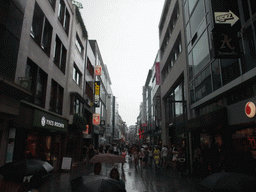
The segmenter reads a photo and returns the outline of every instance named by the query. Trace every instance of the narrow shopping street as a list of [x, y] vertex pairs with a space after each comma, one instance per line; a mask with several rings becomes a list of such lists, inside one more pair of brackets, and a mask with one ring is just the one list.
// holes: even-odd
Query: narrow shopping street
[[[182, 176], [171, 168], [165, 169], [161, 166], [159, 170], [155, 171], [154, 167], [147, 167], [143, 169], [139, 168], [136, 170], [134, 166], [134, 163], [129, 155], [127, 155], [126, 158], [127, 163], [124, 164], [124, 168], [122, 172], [121, 164], [116, 164], [120, 173], [121, 177], [125, 182], [127, 192], [175, 192], [196, 191], [196, 185], [199, 180]], [[67, 192], [71, 191], [71, 186], [70, 181], [75, 178], [81, 175], [87, 175], [93, 172], [93, 166], [86, 166], [85, 164], [81, 164], [76, 167], [72, 167], [70, 171], [66, 172], [62, 172], [54, 173], [49, 177], [48, 182], [43, 185], [38, 192], [45, 192], [43, 191], [54, 192]], [[109, 165], [103, 164], [101, 174], [108, 176], [113, 165]]]

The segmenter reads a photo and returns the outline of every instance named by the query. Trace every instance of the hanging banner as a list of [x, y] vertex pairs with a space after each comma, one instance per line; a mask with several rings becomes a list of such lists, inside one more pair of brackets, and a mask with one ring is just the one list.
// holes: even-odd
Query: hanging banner
[[160, 67], [160, 63], [158, 62], [157, 62], [155, 64], [155, 71], [156, 81], [156, 85], [160, 85], [161, 83]]
[[100, 81], [95, 81], [95, 85], [94, 88], [95, 92], [94, 107], [100, 107], [99, 103], [100, 105]]
[[235, 2], [231, 3], [228, 1], [216, 0], [212, 0], [212, 9], [214, 20], [214, 27], [212, 31], [213, 41], [214, 50], [215, 58], [223, 58], [221, 59], [230, 58], [238, 58], [241, 56], [240, 51], [240, 46], [239, 44], [240, 38], [238, 34], [241, 28], [241, 23], [239, 17], [239, 11], [237, 1], [233, 1]]
[[102, 66], [99, 65], [95, 66], [95, 74], [96, 76], [100, 76], [101, 74], [101, 67]]
[[93, 116], [93, 125], [99, 125], [100, 123], [100, 114], [96, 113], [94, 113]]

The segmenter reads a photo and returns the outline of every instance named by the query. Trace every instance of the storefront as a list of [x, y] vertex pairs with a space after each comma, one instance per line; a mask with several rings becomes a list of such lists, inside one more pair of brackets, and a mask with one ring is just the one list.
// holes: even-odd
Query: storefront
[[39, 108], [27, 102], [22, 102], [21, 105], [20, 112], [16, 120], [15, 125], [15, 138], [13, 138], [15, 142], [13, 160], [24, 159], [39, 159], [50, 162], [49, 163], [54, 166], [54, 170], [58, 170], [60, 167], [64, 149], [66, 133], [68, 128], [68, 121], [60, 116], [50, 113]]
[[242, 144], [242, 146], [243, 150], [247, 151], [247, 150], [251, 151], [252, 155], [256, 160], [256, 120], [255, 111], [256, 97], [237, 103], [228, 107], [228, 113], [230, 129], [232, 141], [232, 147], [242, 147], [240, 146], [234, 145], [234, 143], [238, 143]]

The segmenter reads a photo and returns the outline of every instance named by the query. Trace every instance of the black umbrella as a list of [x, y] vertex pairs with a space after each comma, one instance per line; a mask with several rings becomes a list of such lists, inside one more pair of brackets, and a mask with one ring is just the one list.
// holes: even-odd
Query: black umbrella
[[83, 191], [90, 192], [126, 192], [125, 188], [124, 188], [120, 182], [111, 178], [105, 176], [97, 175], [91, 175], [89, 176], [81, 176], [71, 181], [71, 184], [72, 192], [85, 192]]
[[6, 164], [1, 167], [0, 168], [0, 174], [4, 176], [14, 176], [12, 175], [26, 176], [38, 174], [46, 174], [53, 170], [53, 167], [49, 163], [45, 161], [32, 159], [27, 159], [29, 160], [23, 160], [11, 162]]
[[209, 188], [214, 191], [239, 191], [254, 191], [256, 188], [256, 177], [244, 174], [227, 172], [223, 172], [221, 173], [215, 173], [207, 177], [201, 181], [201, 184]]

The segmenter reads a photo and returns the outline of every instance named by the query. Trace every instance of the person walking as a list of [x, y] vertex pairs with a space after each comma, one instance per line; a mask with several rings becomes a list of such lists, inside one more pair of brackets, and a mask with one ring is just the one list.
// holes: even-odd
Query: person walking
[[120, 180], [120, 175], [118, 169], [114, 167], [114, 169], [113, 167], [111, 171], [110, 172], [110, 176], [109, 174], [110, 178], [117, 180], [118, 181], [119, 181], [121, 186], [125, 188], [125, 183], [121, 178]]
[[153, 153], [155, 164], [155, 169], [156, 171], [159, 167], [160, 159], [161, 155], [160, 157], [161, 153], [160, 150], [158, 146], [157, 145]]
[[[126, 156], [126, 152], [124, 148], [123, 149], [121, 154], [125, 161]], [[122, 169], [123, 171], [123, 167], [124, 163], [122, 163]]]
[[161, 151], [163, 166], [165, 168], [167, 164], [168, 150], [166, 146], [167, 145], [164, 145]]
[[172, 150], [172, 154], [173, 158], [172, 157], [172, 162], [174, 170], [177, 171], [177, 165], [178, 157], [179, 153], [177, 148], [175, 145]]
[[145, 155], [142, 149], [141, 149], [139, 153], [138, 154], [140, 163], [139, 163], [142, 169], [143, 168], [144, 168], [145, 165], [144, 160]]
[[134, 148], [133, 153], [133, 155], [135, 167], [136, 171], [137, 169], [139, 159], [138, 156], [138, 152], [137, 148]]
[[102, 164], [98, 162], [96, 164], [95, 162], [94, 168], [94, 172], [89, 175], [100, 175], [101, 170], [102, 168]]
[[153, 156], [153, 151], [151, 147], [149, 147], [148, 152], [148, 165], [151, 166], [152, 166]]

